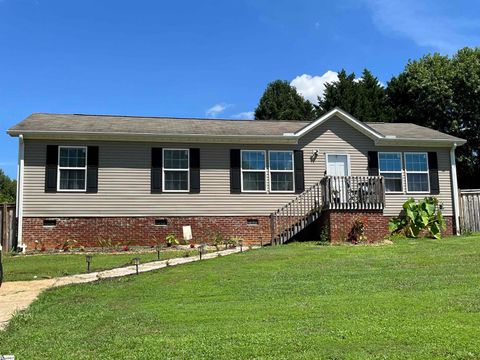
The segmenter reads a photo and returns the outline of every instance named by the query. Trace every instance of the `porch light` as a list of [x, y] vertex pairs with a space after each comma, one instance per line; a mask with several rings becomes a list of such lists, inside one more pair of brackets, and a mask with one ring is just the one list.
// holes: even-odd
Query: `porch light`
[[206, 243], [202, 243], [199, 247], [199, 251], [200, 261], [202, 258], [202, 254], [205, 254], [206, 252], [206, 248], [207, 244]]
[[136, 273], [138, 276], [139, 272], [140, 258], [138, 257], [133, 259], [132, 260], [132, 261], [134, 264], [136, 268]]
[[94, 255], [88, 254], [84, 257], [86, 258], [87, 268], [87, 273], [90, 273], [90, 267], [93, 256]]

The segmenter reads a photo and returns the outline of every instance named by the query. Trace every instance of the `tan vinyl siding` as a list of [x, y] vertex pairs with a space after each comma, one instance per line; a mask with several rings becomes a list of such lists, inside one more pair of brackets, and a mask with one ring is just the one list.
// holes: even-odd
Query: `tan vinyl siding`
[[[230, 194], [230, 149], [279, 150], [294, 150], [287, 145], [196, 144], [190, 146], [183, 144], [169, 144], [134, 142], [96, 142], [27, 140], [25, 145], [24, 210], [24, 216], [61, 217], [116, 216], [164, 216], [267, 215], [295, 197], [295, 194], [267, 193], [243, 194]], [[306, 187], [320, 180], [325, 174], [325, 153], [347, 153], [350, 157], [351, 175], [367, 175], [367, 151], [405, 151], [401, 148], [375, 148], [373, 141], [341, 120], [334, 117], [304, 136], [295, 149], [304, 149], [305, 181]], [[44, 193], [46, 144], [69, 145], [99, 145], [99, 172], [98, 194], [79, 193]], [[192, 147], [200, 147], [201, 169], [200, 173], [201, 187], [201, 194], [175, 193], [150, 194], [150, 177], [151, 147], [185, 148]], [[422, 151], [438, 151], [440, 187], [440, 200], [444, 203], [446, 215], [451, 215], [452, 209], [450, 178], [449, 149], [422, 149]], [[387, 195], [386, 215], [397, 215], [408, 195]], [[311, 158], [314, 150], [318, 150], [318, 156], [313, 162]], [[418, 147], [409, 150], [419, 151]]]

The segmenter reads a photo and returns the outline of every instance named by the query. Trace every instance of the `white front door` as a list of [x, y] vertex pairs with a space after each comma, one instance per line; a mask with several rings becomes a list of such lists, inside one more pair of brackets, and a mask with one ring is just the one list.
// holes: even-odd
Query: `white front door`
[[326, 171], [328, 176], [348, 176], [349, 172], [348, 165], [348, 155], [331, 154], [327, 154], [327, 167]]

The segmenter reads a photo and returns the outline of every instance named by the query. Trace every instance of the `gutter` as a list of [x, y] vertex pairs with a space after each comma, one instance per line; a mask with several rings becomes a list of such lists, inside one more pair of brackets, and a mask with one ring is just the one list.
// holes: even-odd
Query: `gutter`
[[460, 212], [459, 197], [458, 187], [457, 174], [456, 165], [455, 150], [458, 144], [454, 143], [450, 150], [451, 171], [452, 177], [452, 187], [453, 205], [454, 209], [455, 229], [456, 235], [460, 235], [460, 225], [459, 216]]
[[19, 134], [19, 150], [18, 154], [17, 177], [17, 194], [16, 199], [17, 233], [17, 249], [21, 249], [22, 252], [26, 252], [26, 246], [23, 242], [23, 201], [24, 173], [24, 141], [23, 134]]

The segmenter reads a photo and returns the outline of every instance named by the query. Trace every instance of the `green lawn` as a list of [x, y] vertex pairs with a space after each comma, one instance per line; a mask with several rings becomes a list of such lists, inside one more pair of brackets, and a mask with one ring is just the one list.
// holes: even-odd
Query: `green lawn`
[[[30, 280], [63, 276], [75, 274], [85, 273], [87, 269], [85, 254], [81, 253], [73, 253], [69, 254], [51, 254], [3, 256], [4, 270], [4, 281], [9, 281]], [[91, 264], [91, 271], [95, 271], [130, 265], [133, 258], [139, 257], [142, 263], [157, 260], [157, 252], [147, 252], [145, 253], [118, 253], [94, 254]], [[186, 250], [179, 250], [177, 251], [162, 251], [160, 259], [166, 259], [185, 256]], [[188, 253], [197, 255], [199, 250], [189, 250]]]
[[191, 359], [243, 359], [247, 358], [280, 359], [480, 359], [480, 236], [439, 240], [401, 240], [390, 246], [320, 246], [308, 243], [272, 247], [119, 279], [53, 289], [46, 292], [26, 311], [15, 316], [6, 332], [0, 333], [0, 354], [16, 354], [18, 359], [143, 359], [166, 358]]

